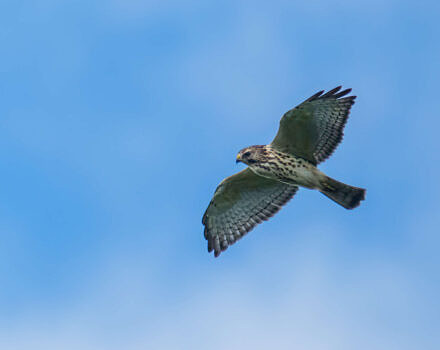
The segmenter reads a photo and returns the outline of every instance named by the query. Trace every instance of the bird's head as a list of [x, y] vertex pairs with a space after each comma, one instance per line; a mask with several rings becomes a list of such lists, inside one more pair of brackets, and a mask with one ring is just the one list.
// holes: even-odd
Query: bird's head
[[264, 146], [251, 146], [243, 149], [238, 152], [236, 159], [236, 163], [242, 162], [248, 165], [251, 165], [256, 163], [261, 160], [264, 155]]

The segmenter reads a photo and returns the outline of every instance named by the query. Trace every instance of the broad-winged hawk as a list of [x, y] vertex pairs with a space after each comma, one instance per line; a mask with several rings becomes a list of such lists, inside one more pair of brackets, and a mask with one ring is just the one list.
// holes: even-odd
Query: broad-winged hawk
[[245, 163], [249, 166], [244, 170], [223, 180], [218, 186], [202, 220], [205, 227], [204, 234], [208, 242], [208, 252], [214, 251], [216, 257], [261, 222], [267, 220], [281, 209], [294, 195], [300, 186], [312, 189], [316, 189], [346, 209], [352, 209], [358, 206], [365, 195], [364, 189], [346, 185], [327, 176], [317, 169], [317, 165], [329, 157], [342, 139], [344, 127], [356, 96], [347, 96], [352, 89], [341, 90], [340, 86], [325, 93], [320, 91], [283, 115], [277, 135], [269, 145], [246, 147], [238, 153], [236, 161]]

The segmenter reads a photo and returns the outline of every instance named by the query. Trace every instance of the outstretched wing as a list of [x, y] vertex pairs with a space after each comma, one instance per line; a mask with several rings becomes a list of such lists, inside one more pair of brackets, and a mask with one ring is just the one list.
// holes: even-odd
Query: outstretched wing
[[340, 86], [323, 94], [324, 91], [320, 91], [296, 107], [290, 110], [284, 114], [280, 122], [280, 126], [277, 134], [271, 145], [274, 149], [301, 157], [311, 162], [316, 165], [329, 157], [343, 138], [343, 130], [349, 115], [350, 109], [354, 102], [356, 96], [343, 97], [351, 92], [351, 88], [339, 92]]
[[208, 242], [208, 252], [214, 251], [215, 257], [219, 256], [221, 252], [225, 250], [243, 236], [254, 228], [257, 224], [267, 220], [280, 210], [293, 196], [299, 187], [286, 184], [256, 175], [248, 168], [223, 180], [217, 188], [211, 201], [203, 217], [202, 223], [205, 227], [204, 234]]

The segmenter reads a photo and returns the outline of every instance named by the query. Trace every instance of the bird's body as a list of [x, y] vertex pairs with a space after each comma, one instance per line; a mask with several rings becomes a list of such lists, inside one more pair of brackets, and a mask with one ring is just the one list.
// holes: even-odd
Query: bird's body
[[298, 186], [317, 190], [348, 210], [358, 206], [365, 195], [365, 190], [342, 183], [327, 176], [317, 168], [318, 164], [330, 156], [342, 139], [343, 131], [350, 109], [354, 102], [355, 96], [342, 97], [349, 93], [351, 88], [340, 92], [340, 86], [324, 94], [320, 91], [293, 109], [285, 113], [280, 122], [280, 127], [274, 140], [268, 145], [249, 146], [243, 149], [237, 154], [237, 162], [245, 163], [248, 168], [222, 181], [215, 191], [213, 198], [204, 215], [202, 222], [205, 227], [205, 237], [208, 241], [208, 251], [213, 251], [216, 257], [261, 222], [268, 219], [281, 209], [296, 193]]
[[278, 151], [269, 145], [261, 146], [249, 146], [238, 153], [237, 160], [246, 163], [249, 167], [256, 175], [294, 186], [298, 186], [317, 190], [347, 209], [352, 209], [358, 206], [363, 198], [364, 190], [359, 188], [347, 185], [337, 181], [329, 177], [322, 172], [314, 165], [308, 161], [290, 154]]
[[275, 180], [292, 185], [297, 185], [311, 189], [316, 189], [319, 185], [322, 172], [319, 171], [316, 166], [306, 160], [299, 157], [296, 157], [290, 154], [281, 152], [274, 149], [269, 145], [263, 146], [252, 146], [245, 149], [244, 152], [245, 154], [249, 149], [259, 153], [258, 161], [247, 163], [250, 169], [257, 175]]

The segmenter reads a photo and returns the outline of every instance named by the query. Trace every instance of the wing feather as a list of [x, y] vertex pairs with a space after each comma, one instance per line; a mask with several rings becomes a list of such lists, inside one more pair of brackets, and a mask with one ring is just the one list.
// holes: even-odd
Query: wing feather
[[341, 85], [327, 92], [320, 91], [283, 115], [277, 135], [270, 145], [275, 149], [301, 157], [311, 162], [316, 165], [329, 157], [334, 151], [343, 138], [343, 132], [351, 107], [354, 103], [356, 96], [343, 97], [351, 92], [351, 88], [341, 91]]
[[211, 201], [203, 217], [202, 222], [205, 227], [204, 235], [208, 242], [208, 252], [214, 251], [215, 257], [219, 256], [221, 252], [227, 249], [229, 245], [233, 244], [260, 223], [267, 220], [279, 211], [294, 195], [299, 187], [286, 184], [273, 180], [261, 177], [255, 174], [248, 168], [240, 172], [223, 180], [217, 188]]

